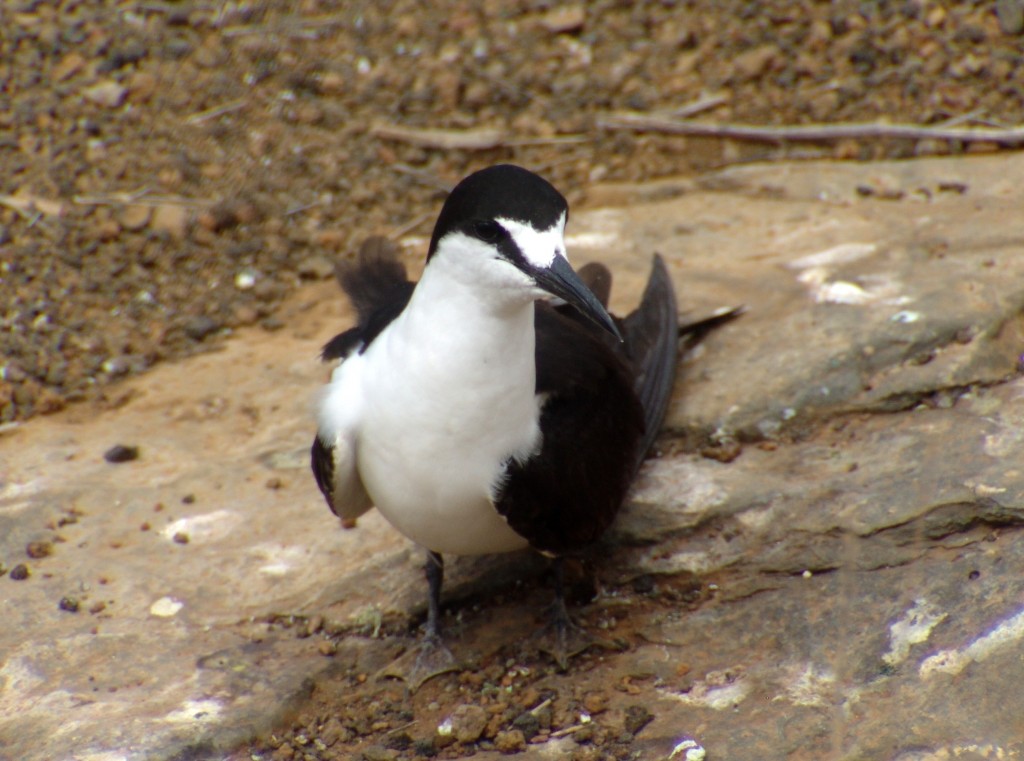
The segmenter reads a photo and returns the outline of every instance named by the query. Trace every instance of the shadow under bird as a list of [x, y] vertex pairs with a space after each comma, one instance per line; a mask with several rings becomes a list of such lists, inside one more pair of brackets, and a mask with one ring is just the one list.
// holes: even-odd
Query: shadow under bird
[[567, 200], [545, 179], [516, 165], [496, 165], [467, 176], [449, 195], [436, 222], [421, 280], [410, 282], [392, 247], [381, 239], [368, 240], [354, 263], [339, 265], [337, 277], [357, 310], [358, 323], [326, 344], [322, 358], [340, 361], [318, 402], [318, 432], [312, 448], [312, 470], [330, 508], [348, 526], [374, 505], [396, 529], [427, 550], [428, 614], [424, 639], [387, 673], [404, 678], [413, 690], [429, 677], [457, 667], [441, 639], [440, 606], [444, 554], [468, 555], [505, 552], [530, 547], [554, 559], [555, 597], [546, 648], [561, 666], [588, 641], [566, 614], [561, 559], [594, 543], [611, 524], [665, 415], [677, 361], [678, 318], [674, 290], [663, 261], [657, 255], [639, 308], [621, 320], [605, 311], [612, 280], [605, 266], [591, 263], [576, 273], [566, 259]]

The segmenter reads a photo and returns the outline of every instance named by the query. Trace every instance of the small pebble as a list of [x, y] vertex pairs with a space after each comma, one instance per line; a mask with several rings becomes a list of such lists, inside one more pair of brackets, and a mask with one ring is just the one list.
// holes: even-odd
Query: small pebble
[[583, 699], [583, 705], [589, 714], [596, 715], [601, 713], [608, 709], [608, 700], [607, 695], [601, 692], [590, 692], [585, 695]]
[[220, 323], [208, 316], [204, 315], [199, 315], [189, 319], [184, 326], [184, 333], [195, 341], [202, 341], [220, 329]]
[[639, 705], [635, 705], [628, 708], [624, 719], [624, 728], [627, 733], [635, 736], [649, 723], [656, 717], [645, 706]]
[[298, 265], [297, 270], [300, 277], [308, 279], [326, 279], [332, 276], [334, 271], [334, 266], [332, 262], [324, 256], [315, 255], [305, 257]]
[[117, 444], [106, 451], [103, 456], [106, 461], [112, 463], [122, 463], [136, 460], [139, 456], [139, 447], [132, 445], [125, 445]]
[[46, 557], [52, 554], [53, 550], [53, 546], [51, 542], [45, 541], [34, 541], [28, 543], [26, 547], [26, 553], [29, 558], [36, 559]]
[[11, 569], [10, 574], [10, 578], [17, 581], [24, 580], [30, 576], [30, 572], [27, 566], [23, 564], [18, 564]]
[[1008, 35], [1017, 35], [1024, 31], [1024, 0], [996, 0], [995, 9], [1001, 30]]
[[502, 753], [506, 754], [519, 752], [525, 749], [527, 744], [523, 732], [517, 729], [512, 729], [514, 730], [499, 732], [494, 741], [495, 748]]
[[72, 597], [62, 597], [59, 602], [59, 609], [67, 612], [76, 613], [79, 611], [79, 604], [78, 600]]
[[188, 232], [189, 212], [186, 207], [174, 204], [161, 204], [154, 208], [149, 224], [151, 229], [165, 233], [178, 240], [185, 238]]
[[447, 721], [451, 727], [451, 732], [455, 739], [462, 743], [473, 743], [479, 739], [487, 726], [488, 718], [486, 711], [481, 706], [470, 704], [464, 704], [457, 707]]
[[188, 534], [184, 532], [177, 532], [173, 535], [172, 540], [173, 542], [184, 545], [189, 543], [190, 539]]
[[318, 650], [320, 654], [329, 657], [335, 655], [337, 652], [337, 647], [336, 643], [330, 640], [323, 640], [318, 643]]
[[89, 101], [95, 104], [108, 108], [116, 108], [122, 104], [127, 94], [127, 89], [116, 82], [111, 80], [106, 80], [90, 87], [83, 91], [84, 97]]

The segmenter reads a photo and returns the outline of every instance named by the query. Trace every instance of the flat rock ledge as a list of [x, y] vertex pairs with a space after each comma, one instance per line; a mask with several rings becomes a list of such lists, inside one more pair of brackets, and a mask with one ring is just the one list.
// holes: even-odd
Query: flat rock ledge
[[[661, 456], [645, 465], [628, 506], [602, 551], [598, 575], [609, 589], [638, 579], [692, 579], [703, 597], [696, 605], [637, 617], [632, 645], [576, 678], [582, 682], [638, 673], [655, 675], [644, 698], [653, 719], [634, 744], [645, 758], [668, 758], [683, 736], [698, 737], [711, 759], [1007, 759], [1024, 757], [1020, 686], [1024, 680], [1024, 380], [1020, 376], [1024, 303], [1024, 186], [1024, 155], [866, 164], [803, 163], [745, 167], [691, 181], [592, 190], [588, 209], [575, 214], [569, 244], [576, 262], [602, 258], [617, 275], [613, 307], [634, 304], [654, 250], [666, 256], [688, 314], [744, 303], [748, 313], [713, 333], [684, 359]], [[102, 407], [78, 406], [0, 433], [0, 579], [6, 618], [0, 630], [0, 758], [105, 761], [231, 757], [240, 745], [277, 727], [349, 658], [383, 664], [396, 652], [393, 642], [368, 636], [375, 628], [419, 614], [423, 596], [419, 554], [372, 514], [345, 532], [324, 507], [307, 470], [311, 401], [326, 372], [315, 360], [317, 347], [348, 319], [330, 284], [316, 284], [289, 303], [280, 332], [242, 331], [221, 351], [162, 367], [116, 388]], [[450, 599], [473, 599], [539, 573], [543, 565], [526, 556], [452, 562]], [[567, 739], [527, 748], [521, 758], [557, 758]], [[138, 459], [110, 464], [102, 455], [115, 445], [139, 446]], [[503, 602], [491, 601], [500, 628]]]

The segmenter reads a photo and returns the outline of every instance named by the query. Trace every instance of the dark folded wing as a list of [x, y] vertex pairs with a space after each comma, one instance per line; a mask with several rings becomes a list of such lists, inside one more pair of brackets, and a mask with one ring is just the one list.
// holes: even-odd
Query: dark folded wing
[[511, 460], [495, 497], [496, 507], [514, 529], [539, 550], [558, 554], [579, 549], [592, 543], [611, 525], [633, 478], [643, 436], [643, 411], [633, 391], [631, 368], [606, 341], [598, 327], [577, 320], [540, 301], [536, 307], [536, 334], [537, 393], [545, 396], [540, 421], [542, 436], [541, 450], [524, 461]]
[[678, 313], [674, 288], [662, 256], [655, 254], [651, 273], [640, 304], [635, 310], [622, 320], [621, 327], [627, 353], [634, 368], [634, 389], [644, 410], [645, 434], [640, 456], [641, 460], [652, 445], [664, 420], [671, 397], [678, 360]]

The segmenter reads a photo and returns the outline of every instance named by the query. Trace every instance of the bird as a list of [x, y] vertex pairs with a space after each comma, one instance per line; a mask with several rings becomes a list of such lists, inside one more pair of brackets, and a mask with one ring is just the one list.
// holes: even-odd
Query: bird
[[596, 261], [574, 271], [567, 259], [565, 232], [569, 210], [565, 197], [542, 176], [513, 164], [497, 164], [467, 175], [448, 195], [436, 220], [420, 281], [411, 282], [393, 244], [381, 238], [369, 238], [353, 261], [338, 263], [335, 276], [355, 308], [356, 324], [327, 342], [321, 358], [337, 363], [317, 402], [317, 430], [311, 450], [312, 473], [328, 505], [347, 528], [374, 506], [395, 529], [426, 550], [427, 616], [422, 642], [389, 675], [403, 677], [413, 691], [430, 677], [458, 667], [440, 632], [444, 556], [500, 553], [530, 548], [552, 558], [555, 593], [545, 647], [562, 667], [591, 640], [571, 619], [564, 599], [563, 560], [595, 544], [613, 522], [666, 414], [674, 381], [679, 329], [675, 292], [664, 261], [657, 253], [639, 306], [623, 319], [607, 313], [612, 273]]

